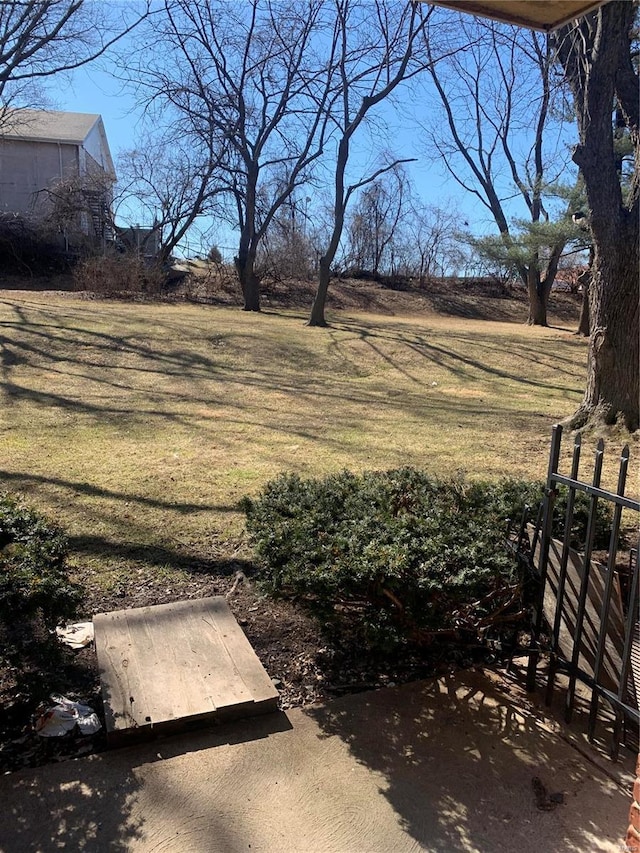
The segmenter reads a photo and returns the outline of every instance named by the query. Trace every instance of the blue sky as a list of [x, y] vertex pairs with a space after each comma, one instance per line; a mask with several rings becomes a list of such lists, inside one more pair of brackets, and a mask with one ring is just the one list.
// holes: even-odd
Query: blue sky
[[[389, 145], [396, 157], [413, 157], [418, 159], [406, 167], [414, 186], [416, 195], [425, 203], [460, 212], [461, 227], [467, 221], [477, 233], [494, 232], [495, 228], [486, 210], [477, 199], [460, 188], [447, 172], [437, 152], [430, 153], [425, 143], [425, 133], [419, 129], [416, 121], [428, 115], [435, 108], [427, 88], [423, 96], [417, 98], [410, 88], [401, 86], [394, 94], [394, 103], [379, 105], [375, 118], [385, 122], [391, 130], [391, 141]], [[117, 165], [119, 153], [135, 146], [136, 138], [142, 127], [141, 114], [132, 95], [105, 70], [106, 61], [77, 69], [68, 79], [54, 81], [50, 87], [49, 94], [54, 108], [72, 111], [102, 114], [114, 161]], [[352, 179], [361, 177], [363, 165], [371, 158], [372, 145], [363, 126], [358, 132], [351, 172]], [[222, 226], [208, 240], [208, 245], [215, 241], [224, 250], [223, 254], [230, 257], [234, 248], [234, 233], [226, 226]], [[206, 251], [206, 246], [200, 246], [196, 235], [190, 248], [191, 254]]]
[[[103, 118], [112, 155], [117, 167], [119, 153], [134, 147], [137, 134], [142, 125], [141, 114], [131, 94], [122, 88], [121, 84], [104, 71], [94, 66], [79, 69], [61, 85], [53, 85], [49, 91], [53, 108], [75, 112], [99, 113]], [[448, 177], [437, 156], [430, 158], [422, 151], [420, 131], [414, 126], [403, 132], [402, 110], [408, 112], [414, 107], [399, 94], [397, 110], [380, 108], [378, 115], [385, 117], [391, 126], [394, 138], [393, 149], [398, 157], [417, 158], [417, 162], [408, 164], [407, 169], [414, 184], [417, 195], [426, 203], [448, 208], [455, 205], [464, 220], [476, 220], [486, 231], [485, 212], [479, 203], [462, 190]], [[228, 248], [233, 249], [233, 234], [226, 226], [222, 226], [216, 238]], [[366, 160], [365, 152], [370, 145], [363, 133], [360, 137], [362, 161]]]

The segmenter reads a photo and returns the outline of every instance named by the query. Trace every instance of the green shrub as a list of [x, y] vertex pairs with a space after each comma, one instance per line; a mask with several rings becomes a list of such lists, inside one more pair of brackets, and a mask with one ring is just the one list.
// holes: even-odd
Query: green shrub
[[[268, 589], [277, 594], [303, 596], [327, 615], [339, 605], [351, 615], [357, 614], [372, 644], [426, 639], [443, 632], [454, 636], [466, 631], [478, 635], [485, 627], [515, 620], [522, 607], [523, 576], [505, 547], [508, 518], [518, 524], [525, 502], [535, 509], [543, 496], [543, 483], [508, 479], [497, 482], [471, 482], [462, 477], [439, 479], [412, 468], [356, 475], [346, 472], [316, 480], [304, 480], [288, 473], [267, 484], [257, 500], [244, 499], [242, 506], [247, 516], [247, 528], [259, 558], [262, 577]], [[557, 501], [558, 517], [563, 513], [563, 497]]]
[[80, 596], [78, 587], [69, 580], [66, 563], [67, 543], [61, 531], [37, 513], [10, 496], [0, 494], [0, 625], [5, 633], [16, 625], [40, 619], [46, 628], [53, 628], [60, 621], [74, 615]]

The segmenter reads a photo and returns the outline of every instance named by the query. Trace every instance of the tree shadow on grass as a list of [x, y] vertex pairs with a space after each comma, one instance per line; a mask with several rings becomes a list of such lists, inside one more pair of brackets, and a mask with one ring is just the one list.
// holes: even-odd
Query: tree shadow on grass
[[[141, 338], [138, 334], [120, 335], [82, 328], [64, 328], [19, 317], [19, 322], [0, 323], [6, 330], [3, 372], [4, 380], [0, 385], [8, 405], [25, 400], [47, 410], [84, 415], [103, 423], [118, 424], [139, 421], [161, 423], [207, 431], [218, 424], [215, 417], [204, 418], [196, 406], [208, 408], [220, 405], [245, 409], [244, 397], [237, 398], [225, 388], [259, 388], [300, 399], [311, 394], [316, 399], [343, 399], [347, 393], [343, 388], [326, 388], [320, 383], [303, 384], [296, 378], [264, 366], [270, 363], [261, 358], [258, 371], [251, 358], [247, 365], [230, 362], [217, 351], [217, 345], [244, 345], [241, 333], [234, 344], [234, 335], [222, 334], [211, 340], [207, 352], [193, 352], [184, 344], [166, 349], [154, 339]], [[418, 356], [425, 364], [445, 370], [455, 380], [473, 386], [486, 381], [515, 383], [525, 391], [576, 393], [572, 361], [565, 359], [567, 369], [562, 369], [563, 356], [544, 354], [544, 348], [502, 336], [451, 331], [443, 344], [442, 336], [418, 331], [400, 322], [380, 324], [348, 319], [335, 325], [335, 331], [352, 333], [367, 345], [375, 359], [381, 359], [415, 384], [416, 391], [423, 396], [425, 381], [423, 369], [414, 375], [409, 364]], [[31, 388], [12, 375], [15, 366], [41, 365], [62, 380], [53, 387]], [[335, 371], [334, 356], [340, 356], [349, 375], [360, 375], [361, 368], [344, 342], [331, 331], [330, 359], [323, 367]], [[433, 394], [419, 401], [407, 400], [406, 394], [396, 398], [387, 394], [385, 407], [424, 411], [426, 401], [430, 412], [434, 405]], [[69, 373], [76, 379], [97, 383], [102, 388], [113, 388], [114, 393], [84, 396], [63, 382]], [[310, 353], [305, 347], [291, 342], [284, 348], [279, 344], [278, 359], [289, 364], [304, 364]], [[348, 390], [348, 402], [379, 405], [379, 396], [353, 385]], [[553, 379], [539, 379], [525, 365], [538, 361], [547, 369], [547, 358], [554, 358]], [[281, 411], [275, 411], [277, 432], [308, 438], [319, 437], [282, 423]], [[166, 339], [181, 342], [185, 328], [165, 324]], [[267, 408], [262, 422], [250, 425], [274, 430], [274, 419]], [[495, 359], [506, 352], [514, 356], [507, 366]], [[130, 394], [142, 394], [141, 401], [127, 402]], [[556, 374], [565, 373], [565, 383], [559, 387]], [[153, 389], [145, 387], [151, 375], [155, 378]], [[178, 376], [183, 382], [179, 390], [172, 384]], [[205, 393], [200, 383], [212, 382]], [[247, 424], [246, 411], [239, 422]], [[473, 334], [473, 348], [466, 345]], [[397, 355], [399, 345], [405, 355]]]
[[[326, 736], [342, 739], [357, 762], [382, 777], [380, 791], [394, 809], [403, 828], [422, 849], [440, 853], [463, 849], [486, 853], [513, 850], [519, 853], [603, 849], [598, 845], [608, 837], [613, 846], [623, 830], [627, 805], [623, 795], [607, 777], [587, 765], [584, 758], [539, 723], [485, 677], [473, 672], [452, 674], [437, 680], [361, 695], [307, 711]], [[539, 811], [532, 787], [533, 778], [539, 777], [550, 793], [563, 792], [564, 804], [547, 811]]]
[[[434, 293], [429, 296], [433, 312], [461, 318], [491, 321], [507, 321], [514, 322], [513, 309], [514, 300], [503, 296], [504, 308], [501, 304], [501, 300], [494, 297], [488, 300], [481, 300], [471, 301], [463, 294], [458, 295], [451, 293]], [[519, 306], [522, 312], [522, 323], [526, 318], [527, 304], [519, 299]]]
[[87, 556], [108, 556], [115, 561], [125, 561], [131, 563], [144, 564], [151, 568], [155, 567], [159, 568], [169, 566], [173, 569], [214, 576], [229, 576], [240, 570], [249, 570], [252, 564], [247, 560], [238, 557], [222, 558], [193, 555], [169, 546], [149, 543], [118, 541], [98, 535], [80, 535], [68, 537], [71, 553]]
[[86, 482], [72, 481], [30, 473], [26, 474], [0, 470], [0, 481], [24, 483], [50, 485], [67, 489], [74, 493], [88, 496], [120, 501], [128, 504], [133, 503], [155, 508], [168, 509], [184, 514], [203, 511], [225, 513], [238, 511], [237, 507], [230, 505], [176, 502], [160, 500], [133, 493], [113, 490], [96, 486]]
[[[444, 369], [462, 381], [476, 383], [479, 378], [505, 380], [527, 387], [539, 388], [549, 391], [575, 392], [575, 387], [558, 385], [557, 379], [546, 382], [517, 371], [513, 367], [519, 360], [526, 359], [527, 363], [544, 363], [541, 352], [534, 347], [521, 341], [514, 342], [507, 337], [485, 336], [473, 336], [473, 351], [484, 350], [487, 358], [473, 357], [456, 350], [455, 345], [462, 349], [472, 333], [449, 331], [446, 336], [449, 346], [441, 342], [442, 332], [435, 333], [432, 340], [428, 331], [422, 332], [388, 324], [383, 327], [348, 322], [338, 325], [336, 329], [349, 332], [366, 344], [377, 356], [418, 384], [423, 383], [403, 369], [397, 359], [388, 352], [388, 344], [399, 344], [407, 348], [426, 361]], [[552, 357], [554, 374], [563, 373], [571, 380], [578, 380], [579, 375], [573, 362], [554, 353]], [[492, 363], [499, 353], [502, 359], [507, 352], [513, 356], [510, 369], [501, 368]], [[331, 345], [338, 351], [342, 345], [335, 337]], [[559, 365], [563, 360], [569, 369], [562, 369]]]
[[[167, 567], [203, 574], [228, 576], [241, 569], [250, 568], [249, 562], [239, 557], [219, 558], [215, 556], [208, 557], [200, 551], [196, 553], [187, 545], [171, 545], [161, 541], [151, 542], [140, 541], [134, 525], [128, 539], [90, 534], [67, 535], [71, 554], [89, 557], [108, 555], [116, 561], [128, 561], [153, 567]], [[15, 484], [18, 488], [51, 486], [69, 491], [70, 501], [76, 495], [122, 502], [123, 504], [167, 510], [184, 515], [200, 512], [217, 513], [237, 513], [240, 509], [233, 505], [165, 501], [129, 492], [112, 490], [87, 483], [40, 475], [19, 473], [0, 470], [0, 482]]]

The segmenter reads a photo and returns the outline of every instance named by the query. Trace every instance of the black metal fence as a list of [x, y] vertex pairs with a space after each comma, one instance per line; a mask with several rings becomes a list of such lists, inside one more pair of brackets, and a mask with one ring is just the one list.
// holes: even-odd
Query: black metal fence
[[[515, 546], [519, 558], [525, 561], [537, 582], [527, 672], [527, 689], [534, 690], [541, 649], [548, 648], [549, 658], [546, 691], [546, 703], [552, 702], [558, 673], [563, 671], [569, 677], [565, 698], [565, 719], [570, 722], [575, 707], [577, 681], [584, 683], [590, 693], [588, 724], [588, 737], [593, 740], [601, 703], [607, 703], [613, 714], [611, 754], [616, 759], [624, 727], [640, 724], [640, 628], [638, 548], [631, 548], [626, 571], [621, 571], [619, 550], [623, 510], [630, 512], [634, 528], [640, 518], [640, 502], [625, 495], [629, 458], [628, 445], [622, 450], [616, 493], [601, 488], [605, 444], [601, 439], [597, 446], [591, 483], [580, 479], [581, 436], [577, 435], [574, 442], [570, 476], [559, 473], [562, 436], [562, 426], [554, 426], [544, 500], [534, 524], [523, 517]], [[592, 560], [598, 515], [598, 503], [605, 501], [612, 507], [606, 565]], [[577, 551], [571, 540], [577, 496], [580, 491], [588, 496], [588, 511], [585, 540]], [[562, 539], [554, 538], [552, 528], [554, 510], [560, 487], [566, 487], [567, 493]]]

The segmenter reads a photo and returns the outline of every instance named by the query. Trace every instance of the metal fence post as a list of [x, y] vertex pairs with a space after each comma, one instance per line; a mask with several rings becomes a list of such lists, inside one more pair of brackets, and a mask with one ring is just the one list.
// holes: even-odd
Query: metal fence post
[[526, 681], [526, 689], [531, 693], [535, 688], [536, 673], [540, 650], [540, 637], [543, 620], [544, 596], [546, 581], [547, 565], [554, 505], [556, 496], [554, 475], [557, 474], [560, 454], [562, 435], [562, 426], [558, 424], [553, 427], [542, 522], [542, 532], [538, 572], [540, 582], [531, 634]]

